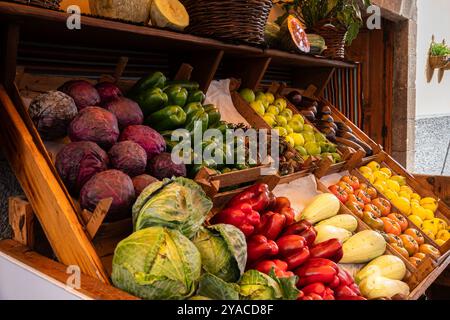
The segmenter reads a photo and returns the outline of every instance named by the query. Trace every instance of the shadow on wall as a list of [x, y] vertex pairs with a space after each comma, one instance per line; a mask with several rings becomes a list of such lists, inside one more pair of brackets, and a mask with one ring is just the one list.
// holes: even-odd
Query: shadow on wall
[[0, 240], [3, 239], [11, 238], [11, 231], [8, 220], [8, 198], [12, 196], [16, 196], [23, 195], [23, 192], [17, 180], [8, 163], [0, 150]]

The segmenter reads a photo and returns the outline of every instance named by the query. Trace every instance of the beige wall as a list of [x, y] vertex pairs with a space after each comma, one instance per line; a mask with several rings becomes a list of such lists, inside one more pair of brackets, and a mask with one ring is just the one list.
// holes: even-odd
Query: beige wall
[[443, 37], [447, 40], [447, 44], [450, 44], [450, 0], [418, 0], [418, 25], [417, 58], [417, 101], [416, 114], [418, 118], [423, 117], [429, 117], [446, 114], [450, 116], [450, 70], [445, 72], [442, 82], [438, 84], [438, 72], [436, 70], [430, 83], [427, 82], [427, 65], [428, 63], [427, 56], [432, 36], [434, 34], [437, 41], [442, 41]]

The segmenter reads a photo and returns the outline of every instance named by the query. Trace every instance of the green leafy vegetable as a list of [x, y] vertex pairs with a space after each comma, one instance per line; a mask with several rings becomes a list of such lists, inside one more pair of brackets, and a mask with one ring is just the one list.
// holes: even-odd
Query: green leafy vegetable
[[245, 235], [237, 228], [231, 225], [223, 224], [218, 224], [206, 228], [202, 228], [193, 239], [194, 243], [202, 256], [202, 264], [204, 270], [228, 282], [233, 282], [238, 281], [242, 274], [244, 273], [247, 260], [247, 249]]
[[173, 230], [162, 227], [151, 227], [136, 232], [120, 242], [116, 248], [113, 259], [112, 280], [115, 286], [125, 291], [144, 299], [185, 299], [194, 294], [196, 286], [201, 274], [201, 256], [194, 244], [177, 230]]
[[204, 296], [214, 300], [239, 300], [239, 291], [240, 289], [238, 285], [234, 283], [228, 283], [217, 277], [209, 273], [204, 273], [200, 279], [197, 295]]
[[188, 238], [192, 238], [198, 231], [212, 207], [212, 203], [198, 184], [189, 179], [179, 177], [171, 180], [165, 179], [161, 182], [153, 184], [144, 190], [135, 203], [133, 207], [133, 221], [135, 230], [139, 230], [156, 225], [160, 225], [179, 230]]
[[239, 282], [241, 299], [246, 300], [296, 300], [299, 292], [295, 286], [298, 277], [284, 278], [278, 279], [272, 271], [270, 276], [255, 270], [249, 270], [244, 274]]

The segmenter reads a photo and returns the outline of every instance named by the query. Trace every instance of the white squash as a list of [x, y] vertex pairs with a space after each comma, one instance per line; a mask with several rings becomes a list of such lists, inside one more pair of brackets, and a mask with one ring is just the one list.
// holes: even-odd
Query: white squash
[[377, 232], [370, 230], [365, 230], [356, 234], [346, 241], [343, 245], [343, 257], [340, 263], [365, 263], [370, 261], [384, 254], [386, 247], [386, 242], [381, 234]]
[[336, 227], [345, 229], [351, 232], [353, 232], [357, 229], [358, 225], [357, 219], [353, 216], [349, 214], [340, 214], [330, 218], [322, 221], [318, 224], [319, 226], [324, 225], [330, 225]]
[[175, 30], [180, 31], [184, 30], [189, 24], [189, 15], [185, 7], [180, 1], [176, 0], [153, 0], [151, 4], [150, 13], [151, 20], [151, 24], [163, 28], [167, 28]]
[[355, 281], [359, 283], [366, 278], [372, 275], [377, 275], [385, 277], [394, 280], [403, 280], [406, 274], [406, 267], [404, 263], [401, 259], [396, 256], [390, 255], [383, 255], [373, 260], [369, 263], [362, 269], [356, 274]]
[[344, 242], [352, 236], [351, 232], [345, 229], [336, 227], [329, 225], [320, 225], [315, 227], [316, 231], [317, 231], [317, 235], [316, 239], [314, 243], [316, 244], [321, 243], [327, 241], [331, 239], [337, 239], [341, 241], [342, 242]]
[[340, 207], [340, 203], [338, 199], [332, 194], [328, 193], [323, 193], [313, 198], [312, 202], [304, 209], [301, 216], [303, 220], [306, 220], [313, 224], [315, 224], [320, 221], [336, 216], [339, 211]]
[[397, 280], [393, 280], [388, 278], [377, 275], [373, 275], [364, 279], [359, 285], [360, 290], [362, 295], [368, 299], [391, 298], [396, 295], [400, 295], [405, 297], [409, 295], [410, 291], [409, 286], [405, 283], [401, 281]]

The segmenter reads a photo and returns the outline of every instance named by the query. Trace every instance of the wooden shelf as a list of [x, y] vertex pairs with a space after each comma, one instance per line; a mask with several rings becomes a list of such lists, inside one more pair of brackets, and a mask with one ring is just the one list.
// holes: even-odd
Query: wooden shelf
[[31, 41], [38, 39], [44, 39], [53, 43], [72, 45], [95, 45], [100, 47], [122, 49], [168, 51], [181, 49], [187, 52], [209, 50], [223, 50], [225, 55], [241, 57], [262, 58], [272, 58], [272, 64], [299, 66], [304, 67], [323, 67], [352, 68], [355, 64], [347, 62], [291, 53], [272, 49], [264, 50], [260, 48], [244, 45], [235, 45], [216, 40], [154, 28], [129, 24], [117, 21], [103, 19], [86, 16], [81, 17], [81, 30], [70, 30], [66, 27], [67, 13], [43, 9], [14, 3], [0, 2], [0, 13], [1, 21], [20, 25], [21, 31], [21, 38]]

